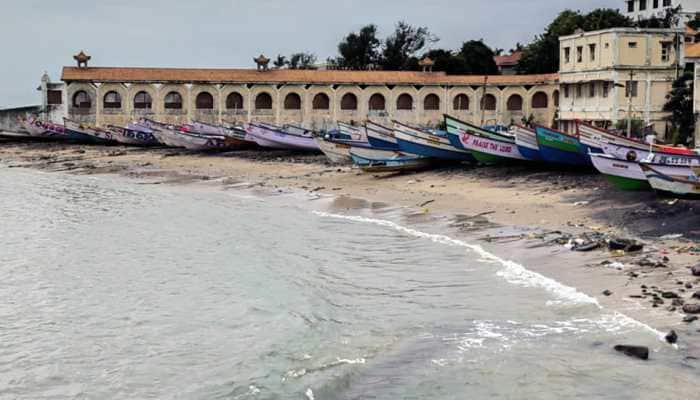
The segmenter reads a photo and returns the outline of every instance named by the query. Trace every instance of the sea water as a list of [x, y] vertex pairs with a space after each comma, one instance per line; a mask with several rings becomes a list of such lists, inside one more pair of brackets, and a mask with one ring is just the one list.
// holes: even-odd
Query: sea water
[[[238, 189], [196, 185], [182, 186], [152, 185], [116, 176], [80, 176], [0, 168], [0, 399], [389, 399], [696, 399], [699, 371], [685, 362], [678, 350], [662, 342], [656, 330], [600, 305], [594, 298], [471, 243], [430, 226], [410, 223], [401, 210], [368, 208], [345, 211], [328, 207], [328, 202], [289, 192], [265, 196]], [[613, 352], [612, 346], [622, 343], [650, 345], [652, 360], [644, 362]]]

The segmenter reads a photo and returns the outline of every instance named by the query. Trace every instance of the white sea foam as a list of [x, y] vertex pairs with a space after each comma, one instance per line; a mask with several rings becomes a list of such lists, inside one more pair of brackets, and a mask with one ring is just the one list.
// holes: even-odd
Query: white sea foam
[[311, 388], [308, 388], [305, 393], [306, 396], [308, 400], [315, 400], [314, 394]]
[[[527, 287], [535, 287], [543, 289], [553, 294], [558, 300], [548, 302], [549, 305], [558, 304], [591, 304], [601, 309], [603, 308], [595, 298], [580, 292], [575, 288], [565, 285], [555, 280], [533, 271], [527, 269], [523, 266], [515, 262], [503, 259], [487, 251], [480, 246], [472, 244], [444, 235], [427, 233], [400, 225], [391, 221], [358, 216], [351, 216], [318, 211], [312, 211], [316, 216], [372, 224], [392, 229], [416, 237], [428, 239], [434, 242], [451, 246], [457, 246], [465, 248], [475, 253], [481, 261], [502, 267], [496, 274], [510, 283]], [[633, 325], [649, 331], [663, 341], [664, 334], [650, 326], [618, 312], [614, 312], [611, 317], [605, 315], [601, 321], [601, 327], [610, 331], [618, 330], [623, 327]], [[473, 341], [465, 345], [482, 345], [483, 342]], [[484, 330], [483, 334], [493, 334], [495, 332]]]

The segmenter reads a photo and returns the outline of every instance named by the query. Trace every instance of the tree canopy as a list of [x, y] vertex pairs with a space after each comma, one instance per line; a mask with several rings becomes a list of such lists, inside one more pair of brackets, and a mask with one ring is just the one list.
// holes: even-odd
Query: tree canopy
[[381, 59], [378, 61], [382, 68], [386, 70], [398, 70], [415, 69], [418, 61], [416, 56], [427, 44], [436, 42], [438, 39], [431, 34], [427, 27], [414, 27], [403, 21], [397, 23], [395, 30], [384, 42]]
[[695, 130], [696, 116], [693, 109], [693, 89], [694, 77], [692, 73], [686, 72], [673, 83], [671, 92], [667, 96], [667, 102], [664, 106], [663, 111], [671, 113], [667, 119], [671, 122], [673, 131], [673, 140], [674, 144], [688, 144], [689, 140], [693, 138], [693, 134]]
[[360, 29], [360, 32], [352, 32], [345, 37], [338, 45], [338, 51], [340, 56], [334, 60], [329, 60], [339, 68], [359, 70], [369, 69], [377, 65], [379, 59], [381, 43], [377, 36], [377, 29], [376, 25], [370, 24]]
[[494, 51], [484, 43], [482, 39], [468, 41], [463, 44], [457, 56], [463, 60], [464, 64], [463, 74], [498, 74], [498, 69], [494, 59]]
[[578, 11], [566, 10], [562, 12], [549, 24], [544, 33], [536, 37], [534, 41], [524, 48], [523, 55], [518, 68], [519, 73], [537, 74], [542, 73], [552, 73], [559, 70], [559, 37], [573, 34], [578, 28], [588, 31], [606, 29], [616, 27], [628, 27], [633, 26], [633, 22], [616, 10], [610, 9], [596, 9], [587, 14], [583, 14]]

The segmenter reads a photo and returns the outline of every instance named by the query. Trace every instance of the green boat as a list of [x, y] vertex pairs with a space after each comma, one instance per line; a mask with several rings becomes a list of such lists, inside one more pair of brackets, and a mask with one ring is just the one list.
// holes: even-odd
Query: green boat
[[621, 160], [606, 154], [597, 154], [591, 153], [590, 158], [595, 168], [602, 174], [616, 187], [621, 190], [628, 191], [650, 190], [651, 188], [646, 176], [636, 161]]

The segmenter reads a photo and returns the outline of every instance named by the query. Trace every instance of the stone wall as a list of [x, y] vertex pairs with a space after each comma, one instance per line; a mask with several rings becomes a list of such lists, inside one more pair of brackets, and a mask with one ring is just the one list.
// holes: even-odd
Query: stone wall
[[[314, 129], [321, 129], [333, 126], [336, 121], [361, 122], [367, 119], [386, 124], [394, 119], [412, 125], [435, 126], [441, 122], [445, 113], [478, 124], [503, 124], [520, 123], [522, 118], [532, 115], [537, 123], [550, 125], [555, 117], [556, 103], [554, 99], [559, 87], [555, 83], [539, 85], [435, 86], [405, 85], [378, 85], [360, 86], [339, 84], [335, 85], [273, 84], [260, 83], [238, 84], [205, 84], [113, 83], [105, 84], [80, 82], [66, 84], [66, 96], [69, 118], [101, 126], [109, 124], [123, 125], [142, 116], [171, 124], [180, 124], [190, 121], [237, 124], [252, 121], [262, 121], [280, 125], [289, 124], [301, 125]], [[138, 92], [146, 92], [152, 98], [152, 107], [148, 109], [135, 109], [134, 98]], [[109, 109], [104, 108], [104, 96], [111, 91], [119, 93], [122, 107]], [[178, 93], [182, 99], [182, 109], [165, 109], [165, 97], [172, 92]], [[79, 91], [87, 93], [91, 100], [89, 108], [77, 108], [73, 101]], [[480, 110], [481, 98], [491, 94], [496, 100], [495, 110]], [[547, 105], [543, 108], [533, 108], [532, 96], [541, 91], [547, 98]], [[202, 93], [213, 96], [213, 106], [209, 108], [198, 107], [197, 98]], [[398, 109], [397, 100], [403, 93], [411, 97], [411, 109]], [[455, 109], [455, 100], [460, 94], [468, 97], [468, 109]], [[520, 96], [522, 109], [509, 109], [507, 100], [513, 96]], [[341, 107], [344, 96], [356, 97], [356, 108]], [[373, 97], [380, 103], [384, 99], [384, 108], [371, 109], [369, 100]], [[300, 104], [292, 100], [293, 107], [284, 107], [287, 96], [300, 97]], [[242, 107], [238, 107], [238, 102], [227, 102], [229, 95], [242, 97]], [[431, 108], [426, 107], [426, 97], [435, 95], [440, 101], [428, 104]], [[264, 107], [263, 99], [268, 95], [271, 99], [271, 108]]]

